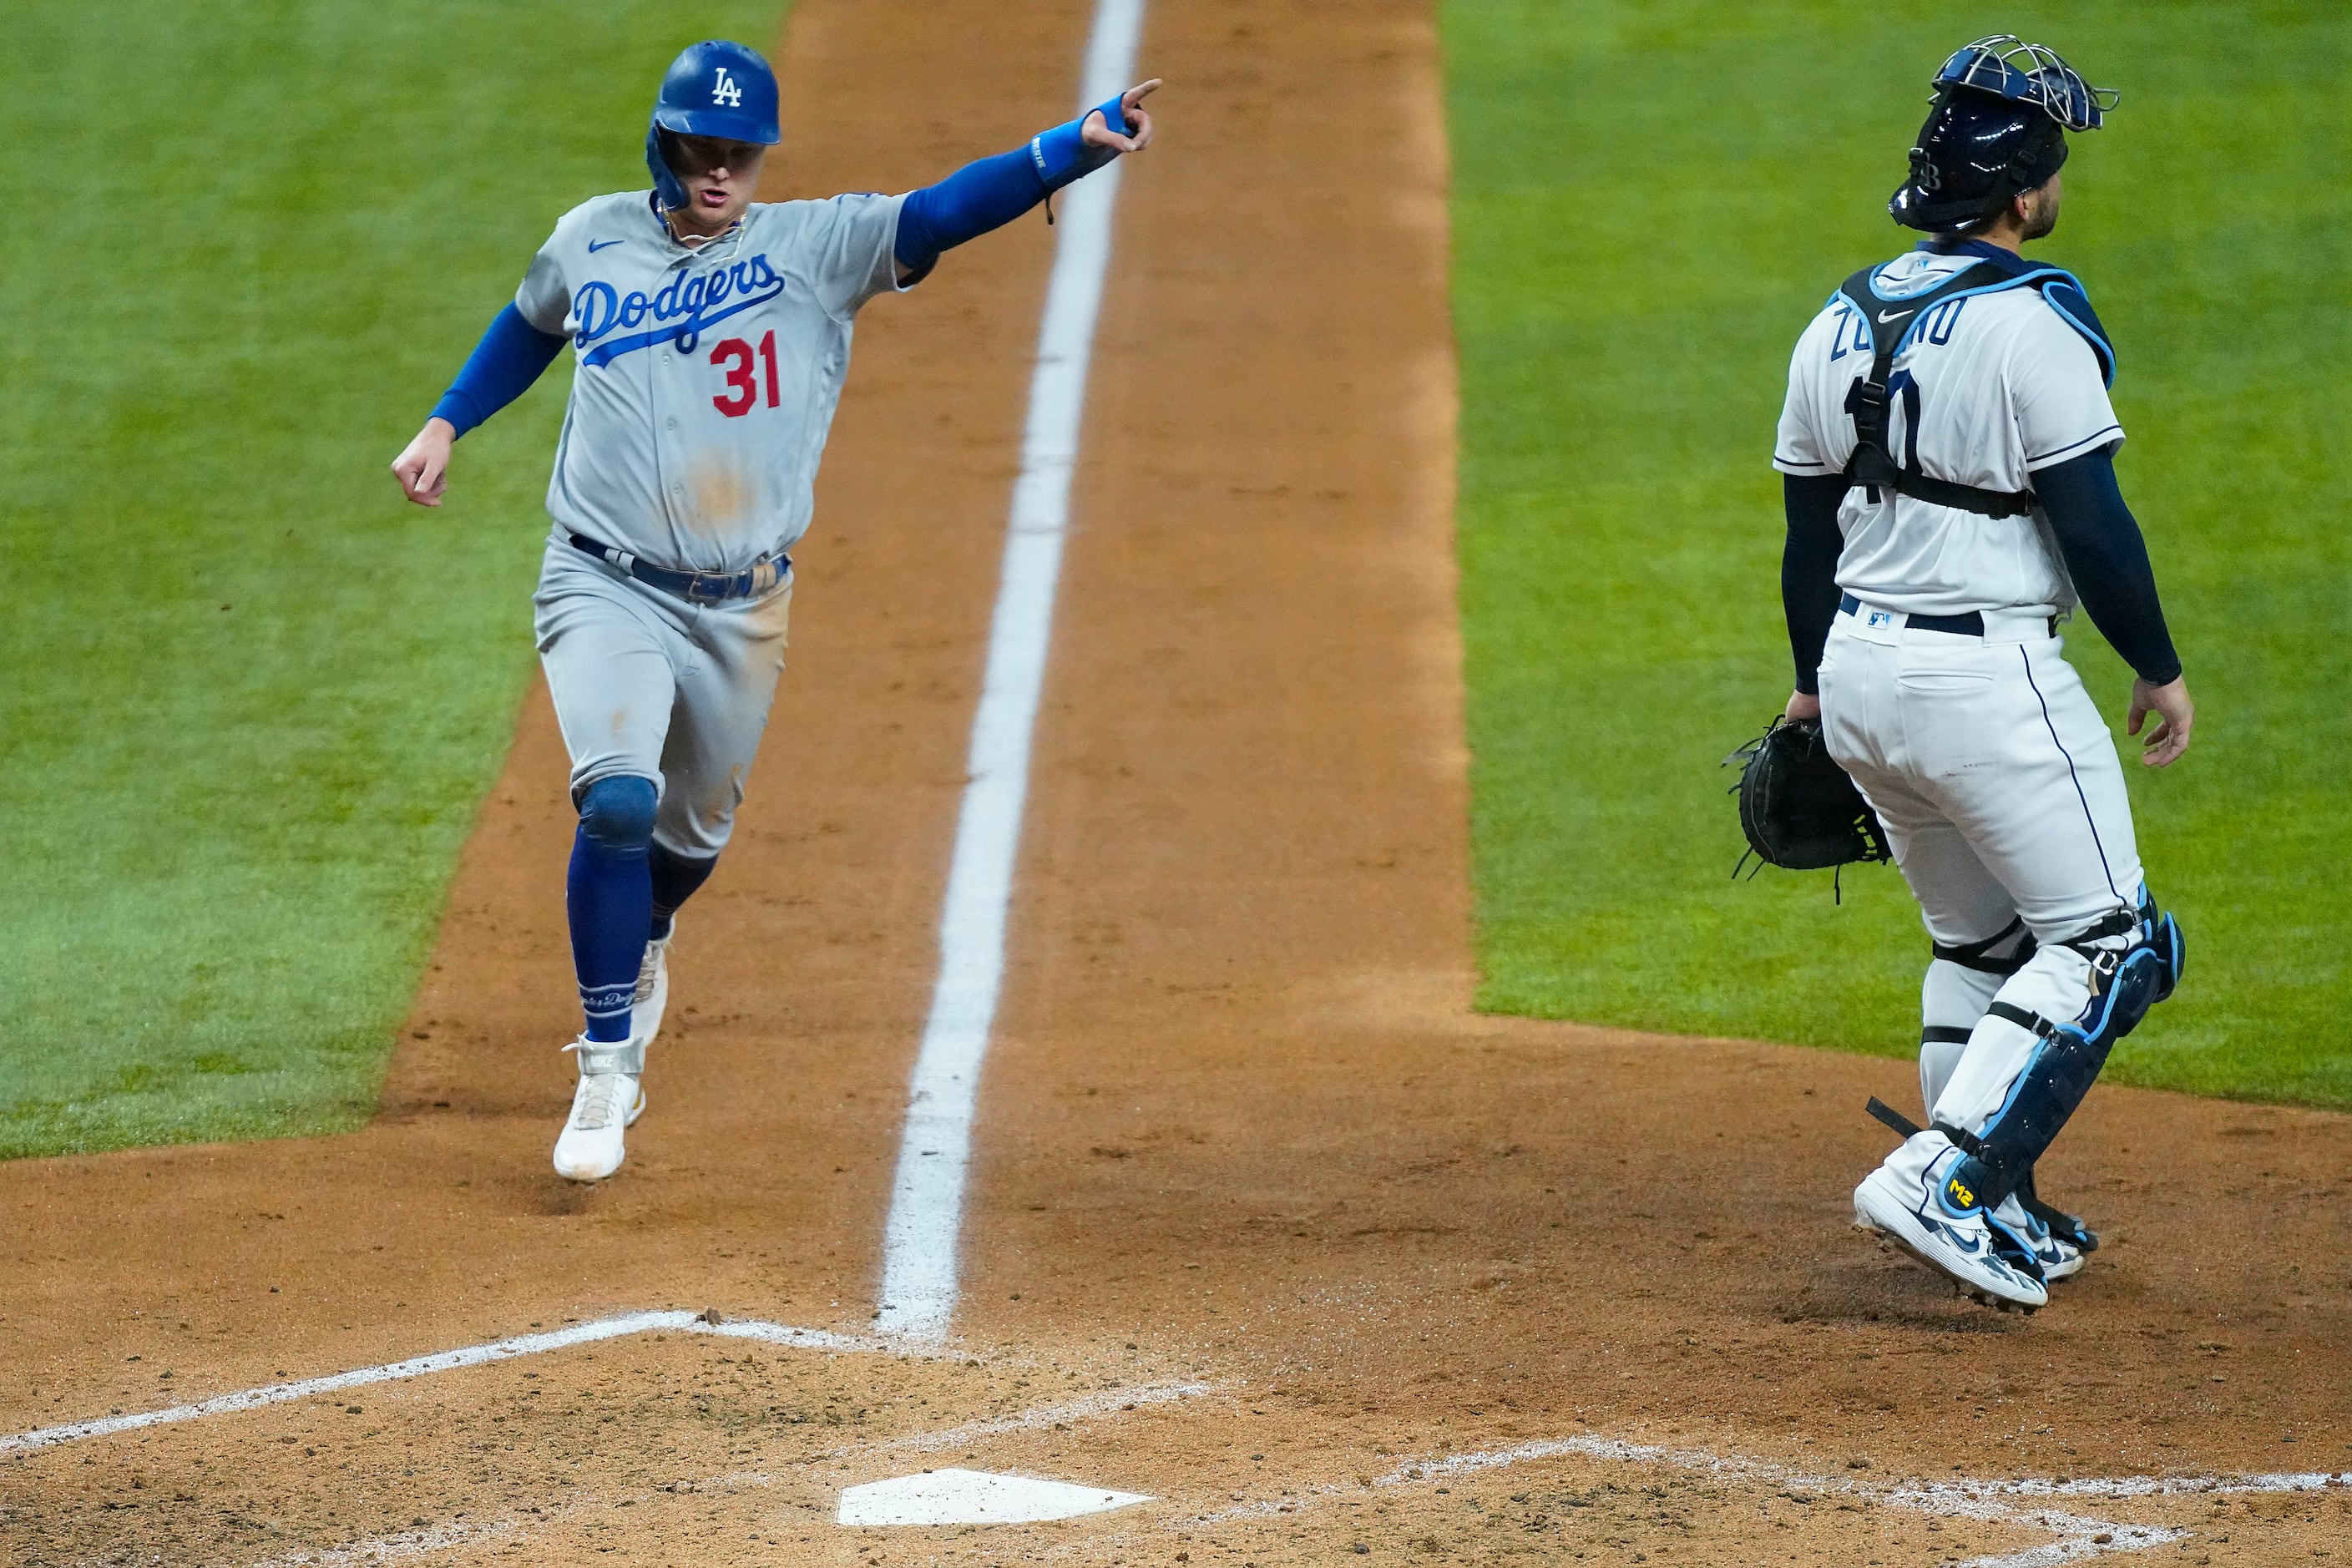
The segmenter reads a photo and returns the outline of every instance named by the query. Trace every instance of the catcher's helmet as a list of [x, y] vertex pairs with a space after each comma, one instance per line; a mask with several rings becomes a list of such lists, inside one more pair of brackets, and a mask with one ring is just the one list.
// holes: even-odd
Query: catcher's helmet
[[1951, 56], [1935, 76], [1932, 108], [1910, 153], [1910, 171], [1889, 202], [1889, 211], [1898, 223], [1934, 233], [1963, 229], [1999, 212], [2017, 195], [2039, 187], [2057, 173], [2067, 158], [2066, 131], [2097, 130], [2118, 96], [2111, 90], [2092, 88], [2052, 49], [1998, 34], [1971, 42]]
[[663, 133], [695, 135], [770, 145], [780, 142], [777, 86], [772, 68], [760, 54], [742, 43], [708, 39], [687, 47], [669, 66], [650, 118], [646, 155], [662, 206], [667, 209], [685, 206], [688, 197], [663, 152]]

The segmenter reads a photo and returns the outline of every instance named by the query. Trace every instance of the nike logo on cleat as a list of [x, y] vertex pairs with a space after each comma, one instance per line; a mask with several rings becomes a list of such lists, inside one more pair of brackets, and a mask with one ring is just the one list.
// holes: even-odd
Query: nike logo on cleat
[[602, 249], [625, 243], [624, 240], [592, 241], [587, 246], [588, 251], [593, 254]]
[[1982, 1237], [1964, 1233], [1948, 1226], [1943, 1226], [1932, 1220], [1927, 1220], [1927, 1225], [1942, 1238], [1966, 1256], [1974, 1257], [1984, 1250], [1985, 1242]]

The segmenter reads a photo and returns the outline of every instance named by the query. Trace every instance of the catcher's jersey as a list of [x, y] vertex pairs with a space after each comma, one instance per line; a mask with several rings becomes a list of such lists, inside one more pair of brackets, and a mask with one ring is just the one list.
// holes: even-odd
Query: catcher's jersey
[[737, 230], [694, 250], [673, 242], [644, 191], [593, 198], [564, 216], [534, 259], [515, 297], [520, 312], [541, 331], [572, 338], [576, 370], [547, 498], [558, 535], [575, 531], [670, 569], [733, 574], [792, 545], [810, 526], [814, 479], [847, 367], [855, 312], [875, 294], [896, 288], [895, 239], [902, 196], [858, 195], [751, 205]]
[[[2123, 440], [2095, 353], [2033, 287], [2021, 288], [1952, 299], [1927, 312], [1889, 370], [1891, 458], [1906, 465], [1916, 450], [1920, 468], [1930, 478], [2011, 493], [2029, 489], [2031, 473]], [[1992, 518], [1915, 499], [1857, 487], [1847, 491], [1839, 516], [1844, 543], [1836, 572], [1840, 587], [1859, 598], [1901, 612], [1933, 615], [2023, 607], [2053, 614], [2072, 610], [2075, 596], [2055, 548], [2037, 517]], [[1827, 475], [1843, 472], [1857, 443], [1846, 396], [1872, 367], [1871, 334], [1851, 301], [1839, 295], [1805, 329], [1792, 357], [1773, 464], [1785, 474]], [[1921, 248], [1877, 269], [1874, 284], [1889, 296], [1915, 293], [1977, 263], [1979, 257]]]

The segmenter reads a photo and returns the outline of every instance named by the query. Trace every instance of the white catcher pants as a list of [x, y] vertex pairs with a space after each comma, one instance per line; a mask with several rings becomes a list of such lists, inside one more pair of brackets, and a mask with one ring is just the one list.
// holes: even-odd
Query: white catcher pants
[[1994, 998], [2052, 1019], [2076, 1018], [2091, 999], [2090, 961], [2061, 944], [2117, 911], [2137, 909], [2142, 874], [2121, 767], [2111, 734], [2042, 616], [1989, 613], [1983, 637], [1909, 628], [1906, 616], [1867, 605], [1835, 618], [1819, 673], [1825, 742], [1882, 819], [1895, 862], [1917, 900], [1931, 939], [1950, 946], [1990, 940], [2020, 916], [2041, 945], [2023, 969], [2003, 980], [1937, 960], [1922, 990], [1926, 1024], [1970, 1030], [1957, 1058], [1923, 1056], [1923, 1089], [1931, 1119], [1979, 1134], [2002, 1107], [2036, 1042], [2028, 1030], [1983, 1012]]

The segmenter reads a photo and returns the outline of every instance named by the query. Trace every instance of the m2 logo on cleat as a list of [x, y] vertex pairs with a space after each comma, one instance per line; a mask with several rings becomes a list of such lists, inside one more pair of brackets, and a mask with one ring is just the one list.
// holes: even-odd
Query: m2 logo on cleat
[[712, 90], [713, 104], [732, 108], [740, 105], [741, 95], [740, 88], [731, 78], [727, 68], [721, 65], [717, 70], [716, 79]]
[[1976, 1207], [1976, 1197], [1970, 1189], [1956, 1176], [1947, 1183], [1947, 1194], [1959, 1207], [1971, 1208]]

